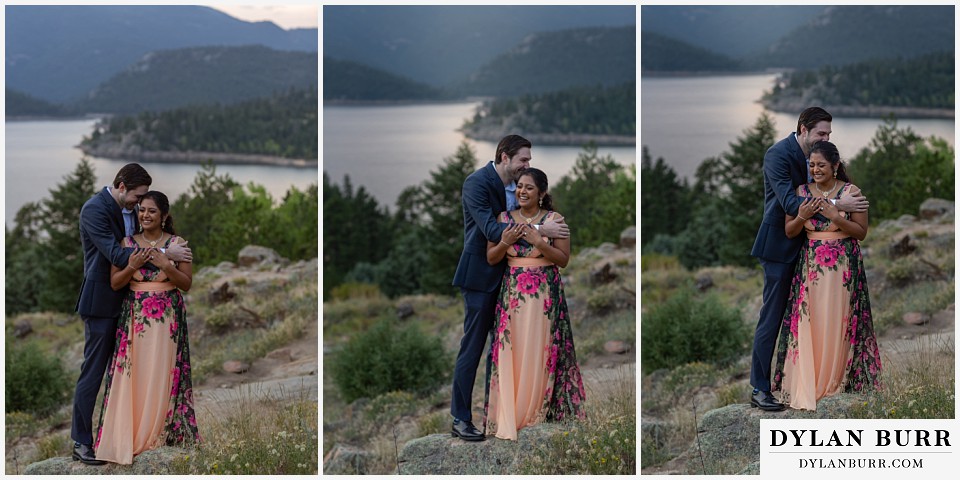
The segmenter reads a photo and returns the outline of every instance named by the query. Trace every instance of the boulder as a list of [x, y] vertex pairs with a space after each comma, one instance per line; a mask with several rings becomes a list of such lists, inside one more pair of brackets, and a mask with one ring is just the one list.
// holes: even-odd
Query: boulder
[[289, 262], [280, 256], [273, 250], [266, 247], [254, 245], [248, 245], [241, 250], [238, 254], [238, 265], [247, 268], [259, 266], [274, 266], [287, 264]]
[[186, 462], [186, 457], [194, 454], [192, 451], [180, 448], [164, 446], [156, 449], [147, 451], [135, 456], [131, 465], [123, 465], [110, 463], [100, 466], [90, 466], [74, 460], [69, 457], [54, 457], [28, 465], [22, 474], [27, 475], [167, 475], [179, 473], [172, 468], [179, 462]]
[[343, 444], [335, 444], [323, 459], [323, 471], [324, 475], [356, 474], [362, 475], [367, 473], [367, 466], [372, 456], [372, 454], [362, 449], [352, 446]]
[[404, 302], [397, 305], [396, 310], [397, 315], [400, 320], [405, 319], [415, 314], [415, 309], [412, 303], [408, 302]]
[[490, 436], [483, 442], [467, 442], [448, 434], [435, 434], [415, 439], [406, 443], [400, 452], [399, 465], [400, 473], [406, 475], [495, 475], [516, 473], [519, 466], [527, 460], [537, 456], [538, 446], [547, 444], [553, 436], [562, 434], [566, 427], [560, 423], [542, 423], [518, 431], [518, 441], [503, 440]]
[[617, 278], [617, 274], [612, 271], [612, 266], [610, 262], [604, 262], [601, 267], [594, 269], [590, 272], [590, 283], [595, 286], [609, 283]]
[[617, 354], [621, 354], [629, 352], [631, 348], [630, 345], [623, 341], [619, 340], [611, 340], [604, 343], [604, 350], [609, 353]]
[[31, 322], [26, 319], [20, 319], [15, 322], [13, 334], [15, 338], [23, 338], [33, 332], [33, 328]]
[[928, 321], [928, 316], [920, 312], [909, 312], [904, 314], [902, 318], [903, 322], [909, 325], [922, 325]]
[[230, 360], [223, 363], [222, 367], [225, 372], [239, 374], [246, 372], [250, 369], [250, 364], [242, 361], [236, 360]]
[[922, 203], [919, 210], [920, 217], [924, 219], [934, 219], [945, 214], [953, 215], [954, 209], [954, 202], [943, 199], [935, 198], [929, 198]]
[[630, 226], [621, 233], [620, 238], [619, 244], [620, 248], [630, 249], [634, 249], [636, 245], [636, 226]]

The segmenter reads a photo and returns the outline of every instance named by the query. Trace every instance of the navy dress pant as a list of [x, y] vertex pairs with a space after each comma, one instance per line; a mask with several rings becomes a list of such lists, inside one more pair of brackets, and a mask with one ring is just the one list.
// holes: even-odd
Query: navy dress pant
[[83, 317], [85, 338], [84, 356], [80, 374], [76, 386], [74, 398], [74, 410], [72, 423], [71, 436], [74, 441], [86, 445], [93, 445], [92, 419], [94, 408], [105, 372], [114, 350], [118, 319], [114, 317], [107, 318], [101, 317]]
[[776, 343], [787, 305], [793, 275], [795, 268], [795, 263], [782, 263], [759, 259], [764, 271], [764, 284], [762, 298], [763, 302], [756, 328], [753, 345], [751, 376], [751, 385], [759, 391], [771, 391], [771, 371], [772, 359]]
[[[464, 334], [461, 340], [454, 373], [452, 392], [451, 413], [455, 418], [464, 421], [472, 421], [472, 414], [471, 409], [473, 388], [480, 360], [483, 354], [485, 345], [493, 327], [495, 307], [499, 293], [499, 288], [493, 292], [484, 292], [460, 288], [464, 301], [465, 318], [464, 323]], [[487, 368], [488, 372], [490, 368], [488, 356]]]

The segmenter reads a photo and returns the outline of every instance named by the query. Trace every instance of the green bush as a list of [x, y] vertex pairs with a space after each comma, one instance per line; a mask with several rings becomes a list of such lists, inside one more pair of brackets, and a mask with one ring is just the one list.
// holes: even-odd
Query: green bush
[[714, 294], [696, 299], [697, 293], [691, 288], [685, 288], [658, 306], [651, 309], [641, 320], [641, 360], [644, 373], [694, 362], [714, 362], [727, 360], [746, 353], [750, 331], [742, 321], [738, 309], [725, 307]]
[[66, 404], [71, 388], [71, 381], [59, 358], [46, 353], [34, 342], [11, 342], [9, 333], [5, 342], [5, 412], [23, 411], [41, 415], [48, 414]]
[[382, 320], [367, 331], [352, 338], [332, 361], [332, 375], [334, 382], [348, 403], [363, 397], [374, 398], [381, 394], [394, 391], [426, 392], [446, 382], [452, 370], [452, 364], [442, 345], [441, 338], [424, 334], [412, 326], [397, 329], [390, 320]]

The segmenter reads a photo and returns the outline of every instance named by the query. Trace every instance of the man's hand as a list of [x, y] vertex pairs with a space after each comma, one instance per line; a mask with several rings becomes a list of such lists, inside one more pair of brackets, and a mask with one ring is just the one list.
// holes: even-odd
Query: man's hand
[[542, 235], [549, 238], [560, 239], [564, 239], [570, 237], [569, 228], [562, 217], [548, 220], [541, 226], [539, 230]]
[[837, 200], [836, 205], [837, 209], [844, 212], [857, 213], [866, 212], [869, 207], [869, 203], [866, 198], [859, 191], [854, 195], [841, 197], [841, 198]]
[[182, 244], [178, 243], [172, 245], [166, 249], [166, 256], [171, 260], [178, 262], [192, 263], [192, 250], [186, 246], [188, 242], [183, 242]]

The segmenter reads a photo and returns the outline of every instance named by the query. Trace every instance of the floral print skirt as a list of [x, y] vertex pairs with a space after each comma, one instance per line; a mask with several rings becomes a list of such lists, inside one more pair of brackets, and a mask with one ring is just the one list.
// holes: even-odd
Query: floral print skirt
[[484, 412], [484, 424], [491, 429], [498, 438], [516, 440], [518, 430], [545, 420], [559, 420], [584, 417], [583, 403], [585, 396], [581, 375], [576, 359], [569, 316], [558, 267], [552, 265], [539, 267], [524, 267], [510, 266], [505, 273], [496, 312], [487, 383], [487, 396]]
[[95, 449], [98, 459], [121, 464], [131, 464], [135, 454], [161, 446], [192, 443], [200, 440], [193, 405], [187, 325], [183, 298], [178, 289], [161, 291], [131, 291], [124, 300], [122, 313], [118, 323], [115, 352], [107, 370], [106, 388], [103, 400]]
[[879, 387], [881, 368], [880, 354], [873, 327], [869, 297], [859, 242], [850, 237], [838, 239], [810, 239], [801, 251], [779, 337], [772, 389], [783, 402], [796, 409], [816, 410], [817, 399], [841, 392], [860, 392], [871, 387]]

